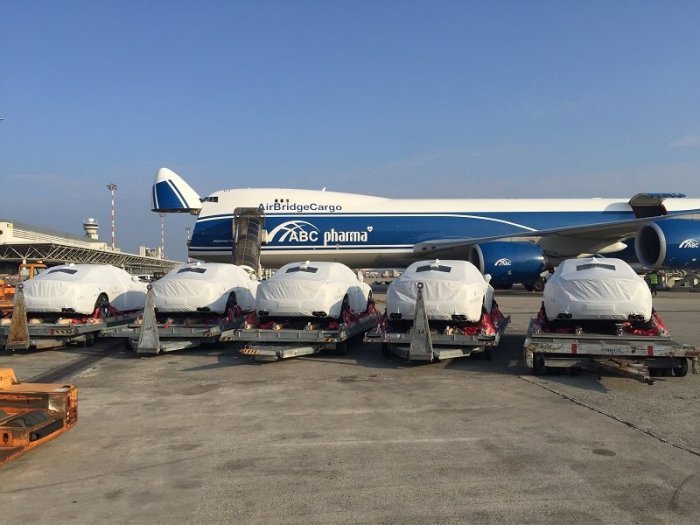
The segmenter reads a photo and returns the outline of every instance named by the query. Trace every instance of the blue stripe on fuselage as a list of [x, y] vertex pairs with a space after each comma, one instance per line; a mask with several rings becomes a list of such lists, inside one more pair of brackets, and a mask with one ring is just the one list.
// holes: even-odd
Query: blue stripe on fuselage
[[[317, 249], [324, 246], [341, 247], [404, 247], [428, 240], [501, 236], [517, 233], [562, 227], [614, 222], [633, 218], [632, 212], [511, 212], [471, 214], [446, 212], [442, 213], [422, 213], [326, 214], [306, 215], [265, 215], [265, 227], [268, 232], [268, 243], [263, 249], [278, 249], [286, 247]], [[190, 245], [194, 249], [230, 247], [232, 243], [231, 215], [218, 215], [200, 218], [195, 225]]]

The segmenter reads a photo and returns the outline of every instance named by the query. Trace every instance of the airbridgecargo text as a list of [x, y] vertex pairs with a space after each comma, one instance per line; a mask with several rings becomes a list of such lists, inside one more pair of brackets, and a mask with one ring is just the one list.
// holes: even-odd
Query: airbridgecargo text
[[338, 205], [313, 203], [307, 204], [302, 204], [283, 202], [275, 202], [273, 203], [261, 203], [260, 206], [264, 208], [265, 211], [294, 211], [299, 213], [313, 211], [329, 212], [334, 213], [342, 210], [342, 206]]

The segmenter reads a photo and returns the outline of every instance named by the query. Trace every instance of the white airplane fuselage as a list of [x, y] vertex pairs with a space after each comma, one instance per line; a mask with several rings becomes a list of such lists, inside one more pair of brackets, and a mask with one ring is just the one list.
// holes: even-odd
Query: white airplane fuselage
[[[267, 240], [261, 250], [261, 266], [275, 268], [292, 261], [309, 260], [339, 261], [352, 267], [369, 267], [404, 266], [423, 257], [413, 249], [417, 243], [435, 240], [478, 238], [526, 233], [555, 228], [605, 223], [634, 219], [634, 212], [626, 199], [394, 199], [355, 194], [323, 191], [283, 189], [230, 189], [216, 192], [204, 199], [189, 246], [189, 255], [194, 258], [212, 261], [231, 261], [233, 209], [244, 207], [264, 209]], [[700, 208], [700, 199], [672, 199], [664, 202], [668, 212]], [[467, 258], [467, 249], [462, 247], [443, 254], [444, 258]], [[573, 255], [577, 253], [576, 240], [567, 240], [567, 248]]]

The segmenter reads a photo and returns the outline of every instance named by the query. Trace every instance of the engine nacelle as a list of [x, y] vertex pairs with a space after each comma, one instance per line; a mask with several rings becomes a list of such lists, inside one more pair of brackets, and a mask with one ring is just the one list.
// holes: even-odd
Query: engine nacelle
[[509, 286], [515, 283], [527, 283], [538, 279], [541, 273], [545, 268], [545, 258], [541, 249], [535, 244], [520, 242], [500, 242], [496, 241], [475, 245], [470, 248], [469, 255], [469, 261], [477, 267], [482, 273], [491, 275], [491, 283], [494, 287]]
[[645, 224], [638, 231], [635, 241], [635, 252], [640, 263], [647, 267], [656, 268], [664, 267], [670, 269], [700, 269], [700, 221], [684, 219], [667, 219]]

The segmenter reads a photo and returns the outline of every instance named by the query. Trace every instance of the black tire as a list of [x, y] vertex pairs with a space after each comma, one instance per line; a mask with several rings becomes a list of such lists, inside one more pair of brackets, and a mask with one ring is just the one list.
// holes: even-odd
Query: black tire
[[545, 361], [543, 356], [536, 354], [533, 357], [533, 367], [532, 371], [533, 375], [537, 375], [538, 376], [543, 375], [547, 373], [547, 368], [545, 365]]
[[339, 318], [339, 321], [344, 321], [344, 316], [345, 312], [350, 312], [349, 298], [348, 295], [345, 295], [342, 300]]
[[109, 314], [109, 307], [110, 305], [108, 297], [106, 294], [102, 293], [98, 297], [95, 304], [95, 310], [99, 310], [99, 315], [100, 319], [105, 319]]
[[389, 357], [393, 356], [391, 351], [388, 343], [382, 343], [381, 346], [381, 352], [384, 357]]
[[682, 358], [682, 360], [680, 366], [676, 367], [673, 368], [673, 375], [677, 377], [684, 377], [687, 375], [689, 367], [688, 360], [687, 358]]
[[336, 344], [335, 352], [333, 352], [337, 355], [345, 356], [348, 352], [348, 339], [343, 341]]
[[546, 281], [542, 278], [538, 278], [531, 283], [531, 291], [538, 293], [539, 293], [543, 292], [545, 287]]

